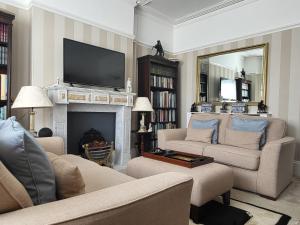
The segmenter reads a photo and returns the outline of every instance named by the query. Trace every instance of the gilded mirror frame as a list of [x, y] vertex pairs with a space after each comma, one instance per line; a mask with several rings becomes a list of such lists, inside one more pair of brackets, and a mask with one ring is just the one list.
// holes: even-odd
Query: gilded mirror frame
[[[253, 50], [253, 49], [262, 48], [263, 50], [263, 88], [264, 86], [263, 95], [263, 100], [265, 104], [267, 103], [267, 99], [268, 73], [268, 54], [269, 46], [268, 42], [263, 44], [240, 48], [214, 53], [198, 56], [197, 57], [197, 61], [196, 88], [196, 104], [198, 105], [202, 103], [200, 100], [200, 94], [201, 90], [200, 83], [200, 70], [201, 60], [211, 57], [218, 56], [225, 54], [234, 53], [242, 51]], [[249, 105], [256, 105], [259, 103], [257, 102], [251, 101], [246, 103]], [[212, 102], [216, 105], [221, 104], [221, 102]]]

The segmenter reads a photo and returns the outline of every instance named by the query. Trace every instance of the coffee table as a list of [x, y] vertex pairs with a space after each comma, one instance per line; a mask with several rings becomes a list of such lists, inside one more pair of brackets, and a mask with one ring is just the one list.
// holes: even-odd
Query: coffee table
[[195, 223], [199, 223], [201, 215], [201, 206], [219, 196], [222, 196], [224, 204], [229, 205], [230, 203], [230, 192], [233, 186], [233, 172], [231, 168], [227, 166], [216, 163], [211, 163], [196, 167], [192, 168], [188, 168], [181, 166], [157, 160], [144, 157], [141, 156], [133, 159], [128, 162], [127, 174], [138, 179], [162, 173], [169, 172], [180, 172], [188, 175], [192, 177], [194, 181], [191, 196], [191, 213], [190, 217]]

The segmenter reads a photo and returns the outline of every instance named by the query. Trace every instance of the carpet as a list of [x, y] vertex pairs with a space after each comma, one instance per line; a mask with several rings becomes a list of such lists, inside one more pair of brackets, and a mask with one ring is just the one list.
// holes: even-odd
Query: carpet
[[[249, 225], [286, 225], [290, 222], [291, 217], [282, 213], [267, 209], [251, 204], [237, 200], [231, 199], [231, 206], [226, 206], [221, 203], [217, 201], [213, 201], [209, 203], [205, 206], [207, 209], [205, 215], [202, 220], [200, 224], [209, 225], [244, 225], [242, 224]], [[191, 219], [190, 225], [194, 225], [194, 224]]]

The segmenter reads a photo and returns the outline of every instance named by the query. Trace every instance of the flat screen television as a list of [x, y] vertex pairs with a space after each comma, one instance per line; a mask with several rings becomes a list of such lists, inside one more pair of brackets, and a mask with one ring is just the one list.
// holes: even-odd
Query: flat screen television
[[220, 94], [221, 99], [229, 101], [236, 101], [237, 99], [236, 81], [231, 79], [221, 78], [220, 79]]
[[64, 82], [74, 84], [92, 85], [96, 86], [118, 88], [125, 88], [125, 54], [115, 51], [67, 39], [63, 39], [63, 57], [64, 61], [63, 65], [64, 75]]

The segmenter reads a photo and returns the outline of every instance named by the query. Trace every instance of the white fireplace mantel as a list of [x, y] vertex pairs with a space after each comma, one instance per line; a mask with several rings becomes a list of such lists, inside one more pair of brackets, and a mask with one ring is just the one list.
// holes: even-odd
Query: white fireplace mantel
[[133, 105], [133, 101], [134, 93], [119, 92], [113, 91], [87, 88], [69, 87], [62, 85], [55, 85], [48, 88], [48, 94], [54, 105], [51, 111], [51, 122], [54, 135], [63, 137], [65, 144], [65, 153], [68, 153], [67, 148], [67, 136], [68, 138], [67, 130], [68, 112], [112, 112], [116, 113], [115, 136], [115, 150], [114, 169], [121, 169], [125, 168], [130, 157], [130, 144], [131, 122], [131, 108]]

